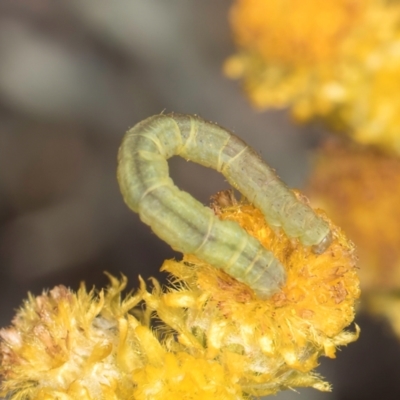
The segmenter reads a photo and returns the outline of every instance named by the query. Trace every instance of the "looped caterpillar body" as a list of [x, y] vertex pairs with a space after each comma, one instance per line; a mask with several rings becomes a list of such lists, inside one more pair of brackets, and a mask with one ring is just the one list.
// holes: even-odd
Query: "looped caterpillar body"
[[286, 278], [284, 268], [271, 252], [262, 246], [260, 242], [245, 232], [236, 222], [219, 220], [211, 211], [187, 193], [178, 189], [169, 176], [168, 159], [175, 155], [217, 170], [225, 176], [231, 185], [241, 192], [246, 198], [262, 211], [268, 224], [274, 227], [281, 227], [290, 238], [297, 238], [306, 246], [315, 246], [315, 252], [322, 252], [330, 245], [330, 231], [328, 223], [315, 214], [311, 208], [299, 201], [268, 165], [262, 161], [258, 154], [236, 136], [224, 128], [195, 116], [175, 114], [165, 115], [161, 114], [146, 119], [136, 125], [126, 133], [119, 151], [118, 179], [125, 202], [131, 209], [139, 214], [142, 221], [151, 226], [152, 230], [175, 250], [188, 254], [193, 254], [216, 267], [221, 268], [237, 279], [247, 284], [261, 297], [267, 297], [279, 290]]

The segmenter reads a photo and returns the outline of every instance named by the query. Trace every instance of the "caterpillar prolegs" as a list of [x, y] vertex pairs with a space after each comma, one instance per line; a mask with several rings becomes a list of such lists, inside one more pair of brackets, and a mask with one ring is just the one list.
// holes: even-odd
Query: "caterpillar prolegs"
[[236, 222], [219, 220], [212, 211], [187, 193], [178, 189], [169, 176], [168, 159], [175, 155], [214, 169], [222, 173], [231, 185], [239, 191], [263, 213], [268, 224], [273, 227], [281, 227], [289, 237], [299, 239], [304, 246], [313, 246], [314, 253], [322, 253], [332, 241], [328, 223], [315, 214], [311, 208], [298, 200], [295, 196], [258, 154], [235, 135], [224, 128], [193, 115], [161, 114], [143, 120], [126, 133], [119, 151], [118, 179], [125, 202], [134, 211], [138, 213], [142, 221], [150, 226], [155, 233], [175, 250], [188, 254], [192, 254], [216, 267], [221, 268], [240, 281], [246, 283], [261, 297], [268, 297], [282, 286], [286, 278], [285, 270], [272, 252], [262, 246], [260, 242], [245, 232]]

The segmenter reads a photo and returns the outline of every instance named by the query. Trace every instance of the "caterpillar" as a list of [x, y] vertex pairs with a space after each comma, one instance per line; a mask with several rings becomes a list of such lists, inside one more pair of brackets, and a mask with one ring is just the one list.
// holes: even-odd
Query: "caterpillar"
[[142, 221], [150, 226], [155, 233], [175, 250], [187, 254], [192, 254], [214, 266], [222, 269], [238, 280], [250, 286], [259, 297], [268, 297], [279, 290], [286, 280], [286, 274], [282, 265], [269, 250], [263, 247], [259, 241], [245, 232], [236, 222], [219, 220], [212, 211], [187, 193], [177, 188], [170, 177], [167, 160], [175, 155], [214, 169], [223, 174], [231, 185], [238, 190], [252, 203], [261, 210], [268, 224], [273, 227], [281, 227], [289, 237], [299, 239], [304, 246], [312, 246], [315, 253], [323, 253], [332, 241], [328, 223], [315, 214], [309, 206], [299, 201], [295, 196], [253, 149], [235, 135], [219, 125], [204, 120], [197, 116], [178, 114], [159, 114], [141, 121], [127, 132], [119, 149], [117, 177], [124, 200], [130, 209], [139, 214]]

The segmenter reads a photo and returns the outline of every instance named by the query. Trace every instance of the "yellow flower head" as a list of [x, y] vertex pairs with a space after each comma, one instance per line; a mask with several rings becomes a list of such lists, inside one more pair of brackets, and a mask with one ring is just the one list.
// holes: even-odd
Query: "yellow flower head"
[[323, 2], [316, 0], [304, 0], [300, 2], [295, 0], [237, 0], [232, 8], [230, 18], [235, 40], [238, 46], [246, 51], [253, 52], [268, 62], [290, 65], [311, 65], [334, 60], [343, 41], [361, 19], [368, 1], [362, 0], [327, 0]]
[[121, 283], [111, 277], [112, 284], [104, 294], [103, 290], [97, 297], [92, 290], [89, 294], [83, 285], [76, 294], [63, 286], [57, 286], [49, 292], [37, 297], [30, 296], [14, 319], [11, 328], [0, 330], [0, 374], [2, 378], [0, 395], [10, 395], [10, 399], [106, 399], [129, 398], [135, 384], [131, 378], [132, 371], [143, 366], [146, 358], [141, 348], [140, 338], [135, 331], [140, 324], [135, 318], [126, 312], [140, 302], [141, 296], [128, 297], [125, 301], [120, 301], [120, 292], [126, 285], [126, 278]]
[[400, 102], [400, 3], [388, 0], [329, 0], [322, 2], [315, 0], [236, 0], [232, 8], [230, 21], [239, 52], [226, 61], [224, 71], [230, 78], [242, 78], [245, 90], [255, 106], [261, 109], [271, 107], [290, 107], [297, 120], [304, 121], [314, 117], [321, 117], [340, 130], [346, 130], [350, 136], [359, 142], [377, 145], [387, 151], [400, 154], [400, 120], [398, 111]]
[[[319, 355], [334, 357], [336, 346], [346, 344], [356, 339], [357, 333], [342, 331], [354, 319], [354, 304], [359, 295], [358, 279], [356, 274], [353, 244], [347, 240], [339, 229], [332, 225], [333, 243], [323, 255], [316, 255], [308, 248], [304, 248], [296, 241], [290, 240], [281, 232], [276, 232], [268, 227], [260, 211], [248, 203], [220, 209], [220, 218], [236, 221], [274, 253], [287, 269], [287, 282], [280, 292], [267, 300], [260, 300], [248, 286], [237, 281], [225, 273], [191, 256], [186, 256], [182, 262], [166, 261], [163, 268], [176, 277], [176, 287], [169, 289], [168, 293], [153, 292], [152, 300], [160, 318], [178, 332], [179, 343], [197, 354], [199, 341], [208, 345], [206, 349], [201, 348], [206, 358], [219, 360], [230, 373], [231, 378], [246, 392], [257, 396], [270, 394], [291, 386], [310, 386], [322, 390], [329, 390], [329, 385], [324, 382], [311, 370], [317, 366]], [[184, 324], [179, 316], [184, 311]]]
[[[241, 398], [242, 388], [235, 384], [220, 363], [183, 352], [170, 353], [148, 326], [150, 319], [149, 313], [133, 308], [139, 303], [145, 290], [144, 282], [137, 295], [128, 297], [121, 302], [120, 294], [127, 284], [124, 276], [121, 282], [110, 276], [111, 286], [97, 295], [92, 291], [88, 293], [83, 285], [76, 294], [63, 286], [57, 286], [49, 292], [37, 297], [30, 296], [14, 319], [12, 327], [0, 330], [0, 395], [9, 396], [11, 400], [28, 399], [44, 400], [57, 399], [71, 400], [128, 399], [142, 400], [189, 398], [194, 400], [213, 399], [233, 400]], [[165, 337], [166, 342], [174, 340], [171, 333]]]
[[400, 160], [395, 157], [390, 157], [374, 150], [359, 146], [335, 142], [329, 142], [317, 155], [312, 175], [307, 192], [312, 200], [327, 211], [332, 216], [333, 220], [345, 229], [349, 236], [356, 244], [360, 259], [360, 278], [363, 291], [391, 290], [400, 288], [400, 232], [399, 228], [400, 212]]
[[0, 331], [0, 395], [10, 396], [11, 400], [34, 399], [40, 400], [57, 399], [73, 400], [110, 399], [162, 400], [185, 398], [193, 400], [237, 400], [274, 393], [287, 387], [308, 386], [329, 391], [329, 387], [313, 370], [317, 365], [319, 356], [335, 357], [335, 347], [347, 344], [357, 338], [358, 334], [344, 331], [354, 318], [354, 304], [359, 295], [353, 246], [336, 227], [331, 224], [333, 240], [329, 248], [321, 255], [317, 255], [294, 240], [290, 240], [280, 231], [274, 231], [267, 226], [260, 211], [247, 203], [215, 207], [221, 218], [236, 221], [271, 250], [287, 269], [287, 282], [280, 292], [268, 300], [258, 298], [251, 288], [237, 281], [224, 272], [187, 254], [182, 262], [166, 261], [163, 268], [171, 273], [171, 284], [165, 290], [153, 279], [153, 291], [148, 291], [142, 280], [139, 292], [122, 300], [120, 294], [127, 284], [124, 277], [121, 282], [111, 277], [111, 286], [97, 295], [92, 291], [88, 294], [83, 286], [76, 294], [61, 285], [38, 297], [30, 296], [16, 316], [11, 327]]

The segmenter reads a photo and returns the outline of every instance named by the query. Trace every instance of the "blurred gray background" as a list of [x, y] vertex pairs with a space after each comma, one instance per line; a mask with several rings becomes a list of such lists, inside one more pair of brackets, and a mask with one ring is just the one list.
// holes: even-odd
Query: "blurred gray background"
[[[123, 203], [115, 178], [117, 150], [125, 131], [144, 118], [162, 112], [194, 113], [231, 129], [257, 150], [290, 186], [301, 187], [307, 175], [310, 151], [321, 135], [318, 127], [299, 128], [294, 125], [285, 111], [259, 113], [253, 110], [242, 93], [239, 84], [225, 78], [221, 71], [222, 63], [234, 50], [228, 23], [229, 0], [69, 0], [61, 1], [39, 0], [0, 0], [0, 326], [8, 325], [16, 309], [29, 290], [37, 295], [44, 289], [62, 283], [76, 289], [81, 281], [100, 287], [108, 283], [102, 271], [128, 275], [131, 289], [136, 286], [138, 273], [146, 279], [152, 276], [165, 280], [157, 271], [165, 259], [179, 256], [153, 234]], [[386, 326], [363, 317], [360, 321], [363, 331], [360, 341], [339, 353], [337, 361], [325, 360], [320, 371], [334, 386], [333, 394], [320, 393], [314, 390], [287, 391], [277, 395], [279, 399], [310, 399], [399, 398], [400, 349]], [[207, 205], [211, 194], [228, 187], [222, 176], [211, 170], [175, 158], [170, 161], [171, 174], [176, 183]], [[387, 353], [370, 351], [381, 342], [386, 343]]]

